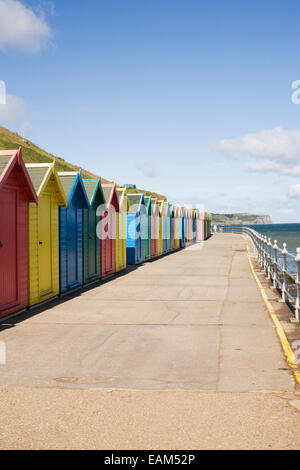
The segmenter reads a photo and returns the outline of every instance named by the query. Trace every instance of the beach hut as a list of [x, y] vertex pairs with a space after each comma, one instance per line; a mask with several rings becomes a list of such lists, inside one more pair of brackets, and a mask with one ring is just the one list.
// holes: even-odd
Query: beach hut
[[83, 211], [83, 283], [86, 284], [96, 281], [100, 278], [101, 273], [100, 262], [100, 236], [98, 236], [100, 225], [100, 215], [99, 208], [105, 204], [105, 200], [101, 185], [100, 179], [83, 179], [83, 182], [87, 196], [89, 200], [89, 208], [84, 208]]
[[167, 252], [171, 251], [171, 241], [170, 220], [170, 205], [167, 201], [162, 201], [160, 210], [162, 219], [162, 249], [163, 253], [167, 253]]
[[190, 243], [193, 243], [193, 222], [194, 214], [193, 209], [190, 209]]
[[193, 209], [193, 242], [194, 244], [197, 240], [197, 225], [199, 214], [199, 213], [198, 209]]
[[151, 224], [151, 249], [150, 247], [151, 252], [150, 254], [152, 259], [158, 256], [159, 231], [159, 218], [160, 216], [158, 199], [156, 198], [152, 200], [151, 209], [150, 226]]
[[128, 198], [126, 188], [117, 188], [117, 194], [119, 202], [119, 212], [116, 213], [116, 225], [117, 229], [116, 238], [116, 272], [126, 269], [127, 263], [126, 249], [127, 227]]
[[80, 172], [59, 172], [58, 175], [68, 201], [68, 207], [60, 207], [59, 212], [59, 239], [60, 245], [59, 249], [60, 255], [60, 293], [63, 294], [81, 286], [83, 283], [83, 209], [89, 209], [90, 204]]
[[172, 203], [170, 206], [170, 223], [171, 239], [171, 243], [172, 251], [176, 250], [176, 232], [175, 213], [175, 207]]
[[211, 233], [211, 221], [212, 219], [211, 214], [210, 214], [206, 212], [205, 215], [205, 239], [206, 241], [209, 237]]
[[181, 241], [182, 247], [185, 247], [185, 213], [186, 215], [185, 207], [182, 207], [182, 226]]
[[28, 303], [28, 203], [36, 205], [38, 201], [36, 192], [30, 178], [22, 157], [21, 147], [19, 150], [8, 150], [0, 151], [0, 317], [4, 317], [27, 307]]
[[127, 263], [132, 265], [141, 263], [144, 259], [143, 250], [146, 232], [148, 231], [148, 222], [145, 228], [145, 223], [147, 214], [145, 214], [145, 205], [144, 194], [129, 194], [128, 197], [127, 229], [127, 238], [126, 242], [127, 256]]
[[197, 224], [197, 241], [203, 241], [205, 238], [205, 213], [203, 212], [199, 212], [199, 214]]
[[179, 205], [175, 206], [174, 216], [175, 224], [175, 248], [176, 250], [180, 248], [180, 221], [181, 209]]
[[212, 224], [212, 215], [210, 212], [208, 215], [208, 237], [212, 236], [211, 235], [212, 227], [211, 228]]
[[187, 209], [187, 242], [190, 243], [192, 242], [193, 222], [193, 216], [192, 209]]
[[145, 206], [143, 210], [145, 222], [143, 225], [144, 225], [145, 229], [143, 240], [143, 248], [144, 260], [146, 260], [150, 259], [151, 253], [151, 225], [152, 203], [152, 198], [151, 196], [147, 196], [144, 198], [145, 202]]
[[101, 247], [100, 251], [101, 267], [101, 277], [105, 278], [114, 274], [116, 269], [116, 239], [118, 236], [118, 231], [116, 214], [119, 213], [119, 201], [115, 184], [102, 184], [102, 188], [106, 203], [106, 207], [102, 209], [100, 214], [101, 234]]
[[25, 164], [37, 194], [38, 198], [38, 205], [31, 203], [28, 210], [29, 224], [28, 234], [29, 238], [29, 267], [28, 271], [29, 281], [29, 306], [36, 305], [56, 296], [59, 294], [59, 207], [67, 205], [67, 201], [62, 187], [55, 169], [55, 162], [51, 163]]
[[179, 222], [179, 244], [180, 248], [183, 248], [185, 245], [185, 209], [184, 207], [180, 207]]
[[158, 200], [159, 210], [158, 229], [158, 256], [161, 256], [163, 253], [163, 231], [164, 205], [164, 201], [162, 200]]

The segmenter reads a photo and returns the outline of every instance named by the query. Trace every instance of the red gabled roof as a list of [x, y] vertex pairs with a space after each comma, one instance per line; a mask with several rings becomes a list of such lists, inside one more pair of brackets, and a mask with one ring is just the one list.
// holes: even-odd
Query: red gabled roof
[[154, 198], [156, 199], [152, 199], [153, 205], [153, 215], [158, 216], [160, 216], [160, 210], [158, 200], [158, 198]]
[[22, 155], [22, 151], [21, 147], [17, 150], [6, 150], [0, 151], [0, 155], [7, 155], [11, 157], [0, 176], [0, 189], [3, 187], [12, 171], [16, 170], [18, 179], [22, 185], [28, 197], [28, 201], [38, 203], [37, 195], [32, 183], [24, 162]]
[[116, 212], [120, 211], [119, 201], [117, 193], [117, 188], [115, 183], [113, 184], [101, 184], [106, 201], [107, 207], [108, 209], [110, 205], [114, 206]]

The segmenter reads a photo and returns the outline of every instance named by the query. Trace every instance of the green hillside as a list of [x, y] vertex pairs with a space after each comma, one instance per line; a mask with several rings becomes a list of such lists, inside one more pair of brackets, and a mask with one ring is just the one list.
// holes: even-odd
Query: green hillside
[[[78, 171], [80, 168], [66, 161], [62, 158], [55, 156], [40, 148], [27, 139], [1, 126], [0, 127], [0, 150], [11, 150], [19, 148], [21, 146], [25, 163], [47, 163], [55, 161], [57, 171]], [[102, 177], [102, 175], [96, 175], [87, 170], [82, 169], [82, 174], [84, 178], [95, 178], [101, 176], [102, 183], [109, 183], [110, 181]], [[147, 195], [152, 195], [161, 199], [166, 199], [165, 196], [157, 194], [147, 190], [134, 189], [136, 190], [129, 190], [129, 192], [143, 192]]]

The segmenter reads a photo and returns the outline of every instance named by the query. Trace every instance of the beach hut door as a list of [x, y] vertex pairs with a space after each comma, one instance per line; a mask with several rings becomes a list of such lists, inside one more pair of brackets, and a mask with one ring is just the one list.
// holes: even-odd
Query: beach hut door
[[16, 257], [17, 253], [16, 247], [17, 243], [16, 219], [17, 209], [17, 191], [12, 189], [7, 190], [2, 190], [0, 198], [0, 212], [2, 220], [0, 235], [0, 311], [2, 311], [17, 305], [17, 261]]
[[88, 239], [89, 246], [88, 250], [89, 262], [89, 275], [91, 276], [96, 275], [97, 268], [96, 263], [96, 215], [95, 211], [91, 208], [88, 212], [89, 222], [88, 232], [88, 236], [89, 240]]
[[141, 225], [141, 216], [139, 216], [136, 230], [136, 234], [137, 240], [136, 238], [137, 250], [137, 259], [138, 261], [141, 260], [142, 256], [142, 250]]
[[71, 285], [77, 282], [77, 211], [75, 207], [70, 206], [67, 212], [67, 252], [68, 274], [68, 284]]
[[39, 283], [40, 295], [46, 295], [50, 293], [52, 289], [52, 258], [51, 235], [51, 196], [45, 194], [39, 201], [38, 211], [39, 213], [39, 238], [38, 242], [39, 246]]

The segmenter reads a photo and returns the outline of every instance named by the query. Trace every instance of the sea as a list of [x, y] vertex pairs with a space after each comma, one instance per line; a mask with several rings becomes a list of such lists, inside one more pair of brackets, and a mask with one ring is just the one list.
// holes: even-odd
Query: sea
[[255, 225], [248, 225], [259, 233], [271, 238], [272, 244], [277, 239], [277, 244], [279, 248], [283, 248], [283, 243], [287, 243], [287, 251], [295, 255], [296, 254], [296, 250], [300, 245], [300, 223], [294, 223], [290, 224], [277, 224]]
[[[275, 224], [255, 225], [251, 225], [247, 226], [253, 229], [257, 232], [271, 238], [272, 244], [276, 240], [279, 248], [283, 249], [283, 243], [286, 243], [288, 252], [296, 256], [296, 250], [300, 245], [300, 223], [293, 223], [287, 224]], [[292, 259], [288, 257], [287, 260], [287, 264], [288, 270], [293, 277], [295, 277], [296, 271], [296, 263]], [[279, 253], [278, 258], [279, 266], [282, 267], [282, 258]]]

